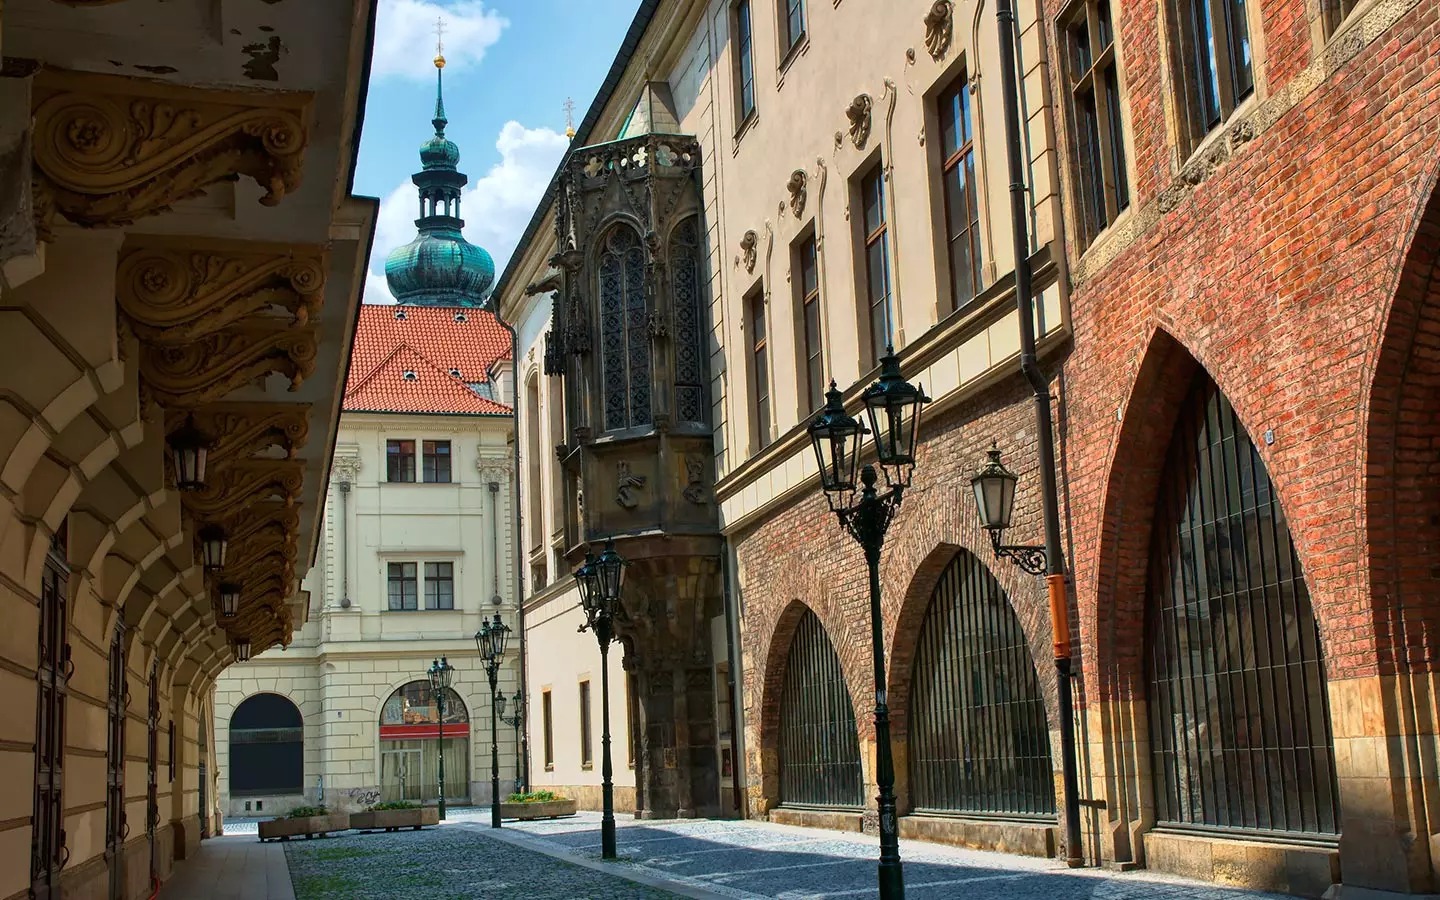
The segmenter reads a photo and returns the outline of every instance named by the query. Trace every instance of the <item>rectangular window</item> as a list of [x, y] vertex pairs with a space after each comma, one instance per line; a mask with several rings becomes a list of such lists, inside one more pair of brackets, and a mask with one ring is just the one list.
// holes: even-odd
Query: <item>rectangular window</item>
[[1221, 124], [1254, 90], [1252, 48], [1249, 37], [1246, 0], [1169, 0], [1169, 11], [1175, 38], [1172, 62], [1178, 76], [1179, 96], [1178, 112], [1181, 122], [1181, 138], [1187, 153], [1195, 148], [1209, 131]]
[[864, 246], [864, 269], [865, 285], [859, 293], [866, 305], [864, 310], [870, 341], [868, 365], [872, 367], [885, 355], [892, 342], [891, 280], [890, 275], [885, 204], [884, 167], [883, 162], [878, 162], [862, 179], [860, 184]]
[[805, 34], [805, 17], [804, 0], [779, 0], [779, 10], [781, 15], [780, 32], [782, 39], [782, 56], [786, 56], [798, 46]]
[[754, 398], [753, 410], [755, 421], [753, 432], [757, 451], [767, 446], [771, 440], [771, 409], [770, 382], [768, 370], [766, 313], [763, 292], [758, 288], [746, 300], [751, 329], [751, 356], [752, 394]]
[[969, 303], [981, 289], [979, 222], [970, 90], [965, 76], [963, 72], [938, 98], [948, 266], [950, 275], [950, 310], [960, 309]]
[[392, 482], [402, 482], [411, 483], [415, 482], [415, 442], [411, 440], [387, 440], [387, 481]]
[[423, 480], [427, 483], [451, 483], [451, 441], [423, 441]]
[[452, 562], [426, 562], [424, 571], [425, 579], [426, 608], [432, 610], [454, 610], [454, 579]]
[[734, 42], [736, 65], [736, 94], [737, 120], [741, 125], [755, 112], [755, 96], [751, 7], [751, 0], [738, 0], [733, 9]]
[[800, 382], [808, 408], [803, 412], [813, 412], [823, 406], [826, 384], [824, 375], [823, 344], [819, 287], [817, 243], [813, 231], [796, 246], [794, 264], [798, 277], [794, 279], [798, 294], [799, 306], [798, 325], [802, 340], [802, 355], [798, 361], [800, 365]]
[[1077, 194], [1077, 221], [1081, 246], [1086, 248], [1130, 203], [1114, 34], [1109, 0], [1082, 0], [1064, 17], [1062, 31], [1066, 47], [1064, 58], [1069, 87], [1069, 112], [1073, 133], [1073, 173]]
[[413, 562], [388, 563], [388, 589], [389, 609], [393, 611], [416, 610], [418, 597], [417, 564]]
[[1323, 5], [1325, 32], [1327, 37], [1332, 36], [1341, 24], [1353, 11], [1357, 4], [1358, 0], [1324, 0]]
[[580, 745], [581, 763], [582, 767], [589, 767], [593, 765], [592, 739], [591, 703], [590, 681], [579, 681]]
[[553, 770], [554, 764], [553, 717], [552, 692], [547, 689], [542, 692], [542, 720], [544, 769], [548, 771]]

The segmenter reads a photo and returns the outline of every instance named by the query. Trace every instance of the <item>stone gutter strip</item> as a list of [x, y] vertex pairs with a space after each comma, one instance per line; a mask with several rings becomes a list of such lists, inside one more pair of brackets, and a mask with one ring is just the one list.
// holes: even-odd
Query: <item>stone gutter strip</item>
[[735, 891], [721, 893], [694, 885], [654, 875], [638, 864], [623, 862], [606, 863], [564, 850], [539, 836], [504, 828], [497, 829], [471, 822], [455, 824], [475, 830], [489, 838], [503, 841], [515, 846], [598, 872], [622, 878], [644, 886], [666, 891], [695, 900], [770, 900], [760, 895]]

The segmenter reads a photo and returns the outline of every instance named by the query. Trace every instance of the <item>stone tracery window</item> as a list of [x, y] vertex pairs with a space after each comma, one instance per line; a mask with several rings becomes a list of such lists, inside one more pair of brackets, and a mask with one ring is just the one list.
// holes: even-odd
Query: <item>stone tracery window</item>
[[674, 345], [676, 378], [675, 391], [675, 408], [679, 421], [704, 424], [708, 421], [705, 385], [705, 347], [703, 288], [700, 270], [700, 235], [697, 217], [691, 217], [679, 225], [672, 234], [669, 254], [675, 327]]
[[600, 291], [600, 319], [605, 431], [648, 425], [651, 421], [651, 360], [649, 334], [649, 313], [645, 292], [645, 255], [640, 240], [632, 228], [618, 225], [602, 240], [599, 269]]

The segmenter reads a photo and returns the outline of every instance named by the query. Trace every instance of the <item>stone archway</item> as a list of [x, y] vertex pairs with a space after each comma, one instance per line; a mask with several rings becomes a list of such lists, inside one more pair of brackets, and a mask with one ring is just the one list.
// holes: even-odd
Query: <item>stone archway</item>
[[304, 802], [304, 721], [299, 709], [287, 696], [271, 693], [259, 693], [249, 696], [237, 706], [229, 719], [229, 793], [233, 804], [245, 803], [246, 811], [263, 814], [272, 810], [282, 812], [285, 805], [297, 805]]

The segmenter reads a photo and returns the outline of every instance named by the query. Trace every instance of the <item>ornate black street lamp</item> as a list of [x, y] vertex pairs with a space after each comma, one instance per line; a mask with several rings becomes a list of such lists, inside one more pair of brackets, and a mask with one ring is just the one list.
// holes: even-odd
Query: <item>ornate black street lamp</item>
[[522, 786], [524, 782], [523, 773], [524, 755], [521, 751], [521, 735], [520, 731], [524, 720], [524, 697], [521, 691], [517, 690], [511, 699], [512, 707], [510, 714], [506, 716], [506, 697], [501, 693], [496, 694], [495, 700], [498, 707], [500, 720], [514, 729], [516, 734], [515, 743], [516, 772], [515, 781], [517, 791], [523, 790]]
[[501, 813], [499, 789], [499, 773], [497, 731], [498, 727], [498, 711], [496, 703], [498, 675], [503, 659], [507, 637], [511, 629], [501, 621], [500, 613], [496, 613], [492, 620], [484, 621], [474, 637], [487, 677], [490, 689], [492, 720], [491, 724], [492, 748], [492, 828], [501, 828]]
[[438, 753], [438, 814], [441, 821], [446, 820], [444, 738], [445, 710], [454, 670], [443, 655], [440, 659], [433, 661], [428, 673], [432, 694], [437, 708], [439, 741], [437, 745]]
[[218, 588], [218, 596], [222, 617], [228, 618], [233, 617], [237, 614], [240, 597], [242, 590], [242, 585], [226, 582], [220, 584]]
[[201, 431], [195, 424], [193, 416], [187, 416], [185, 423], [169, 436], [176, 489], [183, 492], [200, 491], [206, 487], [208, 453], [213, 443], [210, 437]]
[[[885, 670], [879, 565], [885, 535], [912, 479], [921, 408], [930, 398], [902, 377], [898, 359], [891, 348], [881, 362], [881, 378], [861, 395], [872, 427], [867, 429], [847, 413], [839, 391], [832, 380], [825, 406], [808, 427], [821, 475], [822, 488], [842, 527], [863, 547], [869, 573], [870, 607], [875, 689], [876, 770], [881, 851], [878, 872], [880, 900], [901, 900], [904, 896], [903, 872], [898, 850], [898, 826]], [[882, 495], [876, 488], [878, 477], [874, 467], [867, 464], [859, 471], [860, 497], [855, 497], [860, 446], [866, 433], [873, 433], [876, 456], [888, 487]]]
[[1016, 486], [1019, 478], [1004, 466], [998, 446], [992, 444], [987, 463], [971, 481], [981, 525], [989, 534], [995, 555], [1000, 558], [1009, 558], [1029, 574], [1040, 575], [1045, 573], [1047, 566], [1046, 548], [1042, 545], [1005, 545], [1002, 541], [1003, 533], [1011, 524]]
[[616, 552], [612, 541], [608, 543], [598, 559], [587, 553], [586, 563], [575, 573], [586, 618], [579, 631], [590, 630], [596, 635], [601, 655], [602, 710], [602, 859], [616, 859], [616, 829], [614, 815], [608, 688], [608, 647], [614, 639], [614, 622], [623, 612], [620, 599], [627, 562]]

